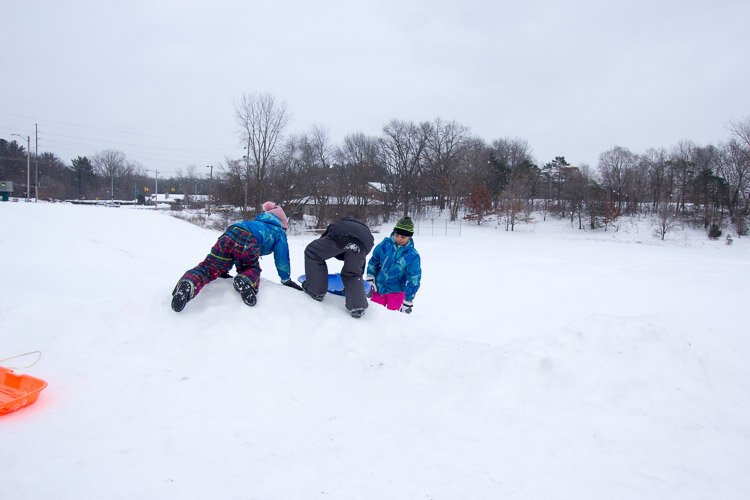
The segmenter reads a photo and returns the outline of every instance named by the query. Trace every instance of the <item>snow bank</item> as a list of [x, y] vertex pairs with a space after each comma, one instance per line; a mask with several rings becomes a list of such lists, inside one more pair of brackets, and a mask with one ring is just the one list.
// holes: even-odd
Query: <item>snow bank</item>
[[[205, 230], [155, 211], [41, 204], [0, 204], [0, 240], [5, 270], [0, 287], [0, 358], [39, 349], [43, 356], [33, 367], [17, 370], [47, 379], [49, 385], [35, 405], [0, 418], [3, 464], [0, 473], [0, 498], [456, 498], [746, 498], [750, 493], [746, 462], [750, 453], [749, 342], [742, 316], [748, 295], [750, 263], [746, 242], [686, 245], [680, 241], [644, 245], [620, 244], [616, 237], [594, 242], [554, 228], [510, 233], [483, 226], [462, 228], [461, 237], [419, 236], [415, 240], [423, 258], [424, 280], [411, 317], [372, 306], [360, 321], [346, 316], [341, 297], [328, 296], [322, 304], [279, 284], [271, 258], [266, 256], [258, 306], [245, 307], [227, 279], [212, 283], [179, 315], [169, 309], [170, 291], [181, 274], [204, 257], [220, 232]], [[302, 252], [310, 236], [291, 236], [292, 276], [303, 273]], [[4, 366], [25, 366], [26, 357], [5, 361]]]

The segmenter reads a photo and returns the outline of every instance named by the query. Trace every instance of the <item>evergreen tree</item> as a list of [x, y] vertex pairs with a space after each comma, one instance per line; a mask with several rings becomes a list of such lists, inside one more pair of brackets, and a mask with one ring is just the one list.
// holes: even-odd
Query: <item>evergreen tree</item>
[[86, 157], [79, 156], [72, 160], [70, 170], [72, 171], [76, 190], [76, 194], [79, 198], [84, 199], [87, 197], [88, 191], [94, 176], [94, 167], [90, 160]]

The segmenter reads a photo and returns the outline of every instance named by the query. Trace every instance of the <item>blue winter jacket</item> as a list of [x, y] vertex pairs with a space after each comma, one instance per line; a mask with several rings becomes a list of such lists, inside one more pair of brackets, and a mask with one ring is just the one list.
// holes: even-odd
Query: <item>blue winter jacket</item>
[[260, 214], [252, 221], [247, 220], [233, 224], [251, 233], [257, 241], [260, 248], [260, 255], [267, 255], [273, 252], [275, 264], [278, 274], [282, 281], [286, 281], [290, 279], [290, 267], [289, 250], [286, 235], [279, 219], [272, 214], [264, 212]]
[[375, 277], [375, 284], [379, 294], [385, 294], [399, 292], [405, 292], [405, 300], [413, 300], [420, 286], [421, 276], [421, 260], [412, 238], [405, 246], [397, 246], [392, 233], [390, 237], [385, 238], [374, 249], [367, 267], [367, 274]]

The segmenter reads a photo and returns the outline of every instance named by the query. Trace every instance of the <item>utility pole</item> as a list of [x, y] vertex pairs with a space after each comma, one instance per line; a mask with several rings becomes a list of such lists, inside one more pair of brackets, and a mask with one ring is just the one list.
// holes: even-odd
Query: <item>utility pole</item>
[[17, 136], [21, 138], [27, 137], [27, 194], [26, 199], [27, 203], [30, 199], [30, 136], [23, 136], [19, 134], [10, 134], [13, 136]]
[[158, 210], [158, 170], [154, 168], [155, 178], [155, 191], [154, 196], [155, 196], [154, 200], [155, 210]]
[[210, 218], [210, 207], [211, 199], [212, 179], [212, 175], [213, 165], [208, 165], [210, 166], [206, 166], [206, 168], [210, 168], [209, 187], [209, 188], [207, 209], [207, 213]]
[[38, 202], [39, 195], [38, 194], [38, 188], [39, 184], [38, 179], [38, 126], [35, 122], [35, 202]]

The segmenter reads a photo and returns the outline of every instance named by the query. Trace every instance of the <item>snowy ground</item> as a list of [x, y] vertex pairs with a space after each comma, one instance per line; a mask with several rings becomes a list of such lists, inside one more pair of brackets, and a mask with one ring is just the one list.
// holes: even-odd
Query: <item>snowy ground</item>
[[[151, 210], [0, 202], [0, 359], [38, 349], [43, 354], [36, 365], [32, 354], [0, 363], [49, 381], [37, 404], [0, 418], [0, 499], [202, 498], [473, 499], [522, 498], [591, 499], [750, 498], [750, 337], [747, 332], [750, 262], [750, 242], [736, 238], [733, 246], [707, 240], [701, 232], [678, 232], [662, 242], [653, 237], [647, 224], [624, 223], [619, 232], [579, 232], [560, 220], [522, 227], [512, 234], [492, 225], [465, 225], [448, 236], [422, 226], [415, 242], [422, 255], [424, 278], [411, 317], [372, 306], [360, 321], [346, 316], [341, 297], [329, 296], [322, 304], [279, 284], [271, 258], [266, 256], [258, 306], [246, 308], [228, 279], [212, 283], [178, 315], [169, 308], [171, 288], [182, 273], [202, 259], [219, 234]], [[291, 236], [292, 276], [303, 273], [303, 249], [312, 236]]]

